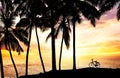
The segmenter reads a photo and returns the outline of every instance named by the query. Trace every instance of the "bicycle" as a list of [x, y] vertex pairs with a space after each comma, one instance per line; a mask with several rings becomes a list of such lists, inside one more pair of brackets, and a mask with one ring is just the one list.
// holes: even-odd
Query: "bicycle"
[[100, 68], [100, 63], [98, 61], [94, 61], [92, 58], [91, 61], [88, 65], [89, 67], [96, 68]]

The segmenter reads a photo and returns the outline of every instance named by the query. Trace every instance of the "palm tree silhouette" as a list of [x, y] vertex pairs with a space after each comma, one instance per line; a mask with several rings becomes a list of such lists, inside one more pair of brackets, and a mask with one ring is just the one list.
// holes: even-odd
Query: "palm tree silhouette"
[[[67, 18], [66, 20], [63, 16], [58, 22], [58, 25], [56, 29], [55, 30], [54, 35], [56, 39], [57, 37], [58, 36], [60, 31], [64, 32], [62, 34], [61, 46], [60, 49], [59, 65], [59, 70], [61, 70], [61, 61], [62, 55], [63, 41], [64, 41], [67, 48], [68, 50], [70, 42], [68, 41], [70, 41], [70, 37], [69, 32], [71, 31], [70, 28], [69, 24], [67, 20]], [[46, 39], [47, 41], [48, 39], [49, 38], [52, 36], [51, 32], [50, 32]]]
[[4, 74], [3, 65], [3, 61], [1, 49], [1, 41], [0, 43], [0, 60], [1, 72], [1, 78], [4, 78]]
[[69, 26], [66, 22], [65, 18], [63, 18], [63, 20], [60, 25], [59, 27], [60, 27], [63, 33], [62, 34], [62, 38], [60, 51], [59, 64], [59, 70], [61, 70], [61, 63], [62, 53], [63, 43], [63, 39], [68, 50], [69, 46], [70, 41], [69, 43], [70, 39], [69, 32], [71, 31]]
[[[45, 0], [45, 3], [48, 7], [49, 8], [48, 15], [50, 17], [50, 21], [51, 33], [51, 43], [52, 47], [51, 45], [52, 51], [52, 71], [56, 71], [56, 58], [55, 54], [56, 56], [55, 47], [55, 33], [54, 35], [55, 31], [55, 28], [54, 27], [57, 23], [59, 19], [59, 17], [56, 13], [56, 11], [60, 6], [62, 4], [58, 3], [61, 1], [59, 0], [50, 0], [52, 1], [48, 0]], [[49, 34], [48, 36], [50, 36]]]
[[22, 7], [23, 2], [21, 3], [17, 6], [15, 5], [19, 3], [18, 2], [10, 0], [9, 1], [5, 0], [1, 0], [0, 3], [1, 1], [0, 15], [1, 19], [0, 17], [1, 20], [0, 20], [2, 23], [0, 29], [1, 27], [0, 37], [1, 37], [0, 39], [1, 47], [4, 45], [6, 49], [7, 50], [9, 51], [11, 60], [12, 60], [13, 65], [16, 73], [16, 77], [18, 78], [18, 73], [14, 60], [12, 56], [12, 54], [11, 50], [18, 52], [19, 55], [21, 51], [22, 53], [23, 51], [23, 50], [21, 46], [20, 45], [19, 41], [23, 42], [26, 46], [28, 42], [27, 39], [28, 33], [23, 29], [22, 29], [15, 27], [14, 28], [15, 23], [14, 19], [15, 19], [17, 13], [19, 13], [20, 7]]
[[17, 26], [22, 27], [24, 27], [28, 29], [30, 33], [29, 34], [29, 42], [27, 50], [26, 59], [26, 73], [24, 74], [28, 75], [28, 61], [29, 51], [31, 38], [32, 30], [32, 28], [35, 28], [36, 35], [38, 47], [39, 54], [41, 62], [43, 68], [43, 72], [45, 72], [45, 68], [42, 57], [40, 48], [40, 44], [38, 35], [37, 28], [39, 28], [43, 30], [43, 31], [47, 28], [42, 26], [46, 23], [47, 24], [43, 17], [40, 17], [45, 13], [46, 7], [42, 1], [43, 0], [39, 1], [41, 0], [30, 0], [29, 2], [29, 0], [25, 3], [27, 3], [27, 10], [26, 8], [27, 12], [25, 15], [26, 17], [21, 19]]
[[[12, 60], [13, 65], [15, 69], [16, 75], [17, 78], [18, 78], [18, 73], [14, 60], [12, 56], [12, 54], [11, 50], [19, 52], [17, 53], [20, 54], [20, 52], [23, 52], [23, 50], [21, 46], [20, 45], [19, 41], [16, 39], [18, 39], [22, 42], [27, 45], [27, 32], [23, 31], [25, 30], [19, 29], [13, 29], [12, 27], [6, 26], [10, 24], [6, 23], [3, 23], [5, 24], [5, 28], [3, 29], [4, 33], [1, 34], [4, 35], [1, 40], [1, 45], [5, 45], [5, 48], [9, 51], [11, 60]], [[6, 21], [6, 19], [3, 20]], [[7, 20], [8, 22], [8, 19]], [[18, 33], [19, 32], [21, 33]]]

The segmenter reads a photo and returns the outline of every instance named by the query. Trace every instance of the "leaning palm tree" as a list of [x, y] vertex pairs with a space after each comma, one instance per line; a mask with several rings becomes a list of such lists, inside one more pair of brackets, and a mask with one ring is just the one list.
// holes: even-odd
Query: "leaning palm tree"
[[16, 16], [16, 14], [19, 14], [17, 13], [22, 14], [20, 13], [21, 9], [19, 8], [21, 8], [23, 3], [25, 2], [21, 0], [21, 3], [19, 3], [15, 0], [14, 1], [12, 0], [2, 0], [0, 1], [1, 3], [0, 14], [1, 30], [0, 35], [2, 36], [0, 40], [0, 45], [2, 46], [0, 47], [5, 46], [6, 50], [8, 50], [10, 54], [10, 57], [12, 61], [16, 74], [16, 77], [18, 78], [18, 73], [14, 60], [12, 56], [12, 52], [11, 52], [12, 50], [18, 52], [19, 55], [21, 51], [22, 53], [23, 51], [23, 50], [21, 46], [20, 45], [19, 41], [20, 41], [27, 45], [27, 41], [28, 43], [27, 38], [28, 34], [27, 33], [24, 29], [18, 28], [15, 27], [15, 22], [14, 20]]
[[10, 28], [12, 27], [7, 28], [7, 26], [4, 30], [3, 28], [4, 33], [1, 33], [4, 35], [1, 40], [1, 46], [5, 46], [6, 50], [8, 50], [10, 54], [10, 57], [12, 61], [14, 68], [15, 68], [16, 76], [18, 78], [18, 73], [14, 60], [12, 56], [12, 52], [10, 51], [14, 51], [18, 52], [19, 55], [21, 51], [22, 53], [23, 51], [22, 47], [21, 47], [19, 42], [18, 39], [22, 42], [27, 45], [28, 41], [27, 40], [27, 32], [26, 31], [22, 29], [16, 29], [18, 30], [14, 29]]

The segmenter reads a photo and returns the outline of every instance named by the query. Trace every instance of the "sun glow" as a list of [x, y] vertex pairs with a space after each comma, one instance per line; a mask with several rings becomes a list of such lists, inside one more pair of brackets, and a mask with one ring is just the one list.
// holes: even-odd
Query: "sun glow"
[[[96, 22], [96, 27], [93, 27], [88, 20], [85, 19], [81, 24], [77, 24], [76, 22], [76, 58], [76, 64], [77, 68], [81, 68], [88, 67], [88, 65], [92, 58], [97, 61], [100, 62], [101, 66], [102, 67], [120, 68], [120, 23], [116, 18], [114, 10], [109, 12], [105, 14], [107, 15], [102, 16], [100, 20]], [[44, 32], [41, 32], [39, 28], [38, 30], [38, 34], [40, 43], [40, 47], [42, 55], [42, 56], [46, 70], [47, 71], [51, 70], [52, 66], [52, 58], [51, 41], [51, 37], [46, 43], [46, 38], [48, 34], [49, 34], [51, 30], [50, 29]], [[34, 27], [32, 31], [32, 36], [31, 40], [29, 56], [29, 68], [30, 72], [29, 72], [30, 74], [32, 70], [32, 74], [35, 73], [43, 72], [40, 58], [38, 50], [36, 35]], [[72, 69], [73, 65], [73, 37], [72, 28], [71, 26], [70, 39], [70, 45], [69, 49], [66, 49], [65, 43], [63, 43], [62, 53], [61, 64], [61, 68], [64, 69]], [[23, 72], [24, 71], [25, 73], [25, 68], [26, 55], [27, 47], [22, 44], [21, 46], [23, 47], [24, 51], [24, 52], [19, 55], [18, 54], [17, 52], [12, 51], [12, 54], [16, 65], [18, 65], [18, 70]], [[56, 63], [57, 69], [59, 68], [59, 64], [60, 52], [62, 35], [60, 33], [56, 40], [55, 38], [56, 59]], [[11, 59], [10, 58], [9, 51], [3, 50], [2, 49], [3, 60], [4, 66], [6, 66], [5, 69], [8, 70], [6, 67], [7, 67], [7, 65], [12, 65]], [[18, 22], [20, 21], [19, 17], [17, 17], [15, 21]], [[21, 66], [22, 68], [19, 67]], [[24, 70], [20, 70], [23, 69], [24, 69]], [[13, 73], [12, 71], [11, 73]]]

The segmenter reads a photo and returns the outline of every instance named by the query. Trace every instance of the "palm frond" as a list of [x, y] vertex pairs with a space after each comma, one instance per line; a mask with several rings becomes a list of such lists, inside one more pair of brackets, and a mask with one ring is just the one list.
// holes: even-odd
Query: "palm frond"
[[8, 45], [8, 41], [7, 38], [8, 40], [7, 34], [6, 32], [3, 40], [5, 41], [3, 41], [6, 49], [8, 50], [9, 49]]
[[63, 37], [65, 44], [68, 50], [70, 43], [70, 38], [69, 31], [66, 26], [63, 30]]
[[22, 42], [26, 45], [28, 45], [28, 38], [27, 40], [28, 36], [28, 34], [25, 30], [19, 29], [21, 30], [13, 30], [14, 35]]
[[102, 4], [107, 0], [84, 0], [94, 6], [98, 7], [102, 5], [100, 4]]
[[23, 52], [23, 50], [18, 41], [11, 33], [9, 33], [9, 37], [8, 38], [9, 44], [7, 45], [10, 45], [10, 49], [14, 51], [17, 51], [18, 53]]
[[84, 16], [89, 20], [91, 19], [91, 16], [96, 18], [99, 19], [100, 15], [99, 11], [92, 5], [91, 5], [88, 3], [81, 1], [80, 0], [77, 4], [77, 5], [79, 8], [79, 9]]
[[61, 27], [62, 26], [58, 26], [58, 27], [55, 32], [55, 37], [56, 39], [59, 33], [61, 28]]
[[88, 3], [82, 1], [78, 1], [80, 2], [76, 5], [80, 7], [79, 8], [84, 17], [85, 17], [89, 20], [90, 20], [92, 25], [95, 26], [96, 20], [97, 19], [99, 19], [100, 15], [99, 11], [92, 5], [91, 5]]
[[120, 17], [120, 4], [119, 4], [118, 8], [117, 11], [118, 9], [117, 14], [117, 18], [119, 21]]
[[103, 2], [100, 6], [100, 10], [99, 10], [101, 15], [105, 13], [114, 7], [119, 1], [120, 0], [105, 0], [104, 3]]
[[19, 4], [16, 8], [14, 12], [14, 14], [18, 15], [19, 14], [21, 18], [23, 14], [24, 16], [24, 14], [26, 11], [26, 5], [27, 5], [25, 1], [24, 1], [20, 3]]
[[91, 17], [91, 21], [90, 19], [92, 25], [95, 27], [96, 21], [94, 17], [92, 19]]
[[52, 36], [52, 32], [50, 32], [47, 37], [46, 39], [46, 43], [51, 36]]
[[30, 22], [28, 18], [22, 18], [19, 23], [17, 23], [16, 27], [25, 27], [31, 24], [30, 23]]
[[19, 4], [24, 1], [27, 1], [25, 0], [14, 0], [13, 3], [15, 4]]
[[80, 15], [75, 13], [73, 16], [72, 21], [73, 25], [74, 24], [77, 22], [80, 24], [82, 22], [82, 18], [81, 20]]
[[71, 33], [70, 23], [70, 20], [68, 18], [66, 21], [68, 28], [68, 29]]

